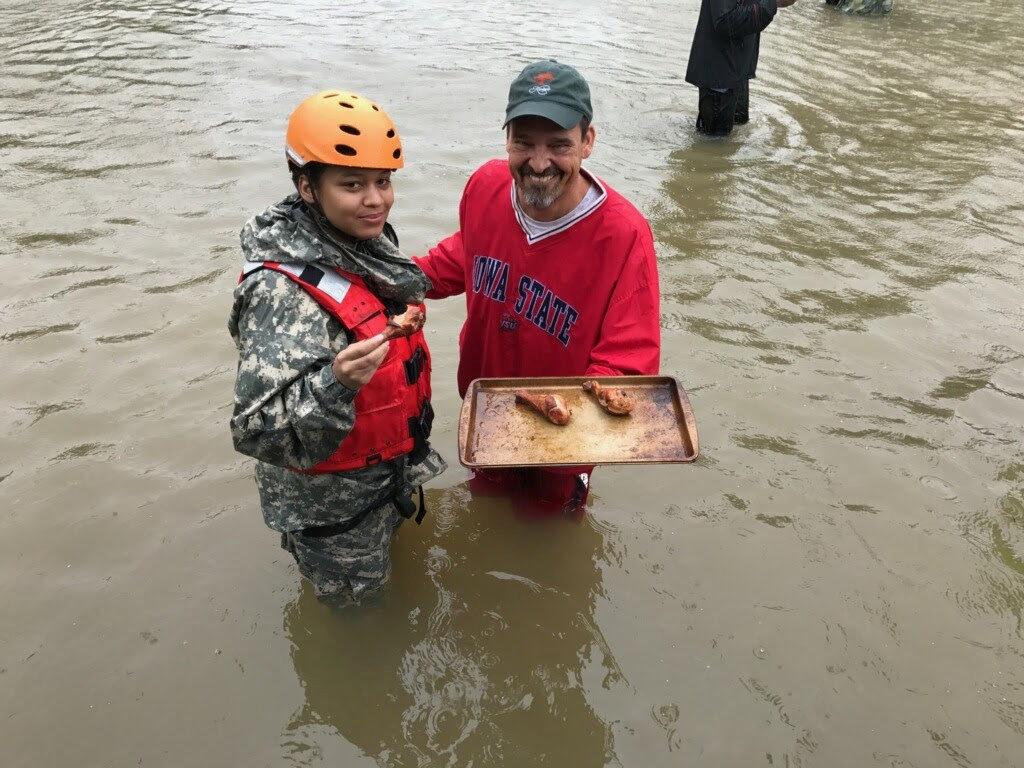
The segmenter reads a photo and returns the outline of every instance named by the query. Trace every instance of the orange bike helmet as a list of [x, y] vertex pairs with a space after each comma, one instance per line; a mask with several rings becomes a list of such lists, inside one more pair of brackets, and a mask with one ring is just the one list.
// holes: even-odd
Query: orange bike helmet
[[400, 169], [404, 163], [400, 138], [390, 117], [376, 104], [368, 99], [347, 91], [330, 90], [318, 93], [300, 103], [290, 116], [286, 137], [286, 153], [289, 160], [300, 167], [312, 162], [352, 167], [382, 169]]

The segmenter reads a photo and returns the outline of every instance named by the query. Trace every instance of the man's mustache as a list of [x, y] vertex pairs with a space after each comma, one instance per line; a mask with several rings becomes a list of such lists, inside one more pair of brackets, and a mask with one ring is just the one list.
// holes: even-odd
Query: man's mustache
[[540, 179], [553, 178], [561, 176], [560, 171], [554, 167], [550, 167], [541, 173], [534, 172], [528, 167], [520, 167], [520, 174], [524, 179], [533, 178]]

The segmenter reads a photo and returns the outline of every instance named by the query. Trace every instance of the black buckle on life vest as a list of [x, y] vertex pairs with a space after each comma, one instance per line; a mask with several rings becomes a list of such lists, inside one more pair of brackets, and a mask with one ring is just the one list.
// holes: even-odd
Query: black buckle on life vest
[[429, 450], [428, 441], [434, 417], [434, 413], [430, 401], [425, 400], [418, 417], [412, 417], [408, 419], [409, 432], [415, 442], [409, 459], [412, 464], [416, 464], [427, 456]]
[[[301, 530], [302, 535], [314, 538], [322, 538], [334, 536], [349, 532], [356, 527], [372, 512], [381, 508], [371, 506], [355, 517], [343, 523], [321, 526], [309, 527]], [[412, 518], [415, 512], [415, 522], [420, 525], [427, 511], [422, 485], [418, 487], [419, 499], [418, 511], [412, 500], [412, 492], [406, 485], [392, 500], [401, 515], [406, 519]], [[294, 545], [287, 540], [287, 534], [283, 534], [282, 547], [294, 553]], [[336, 565], [336, 561], [328, 561], [329, 565]], [[316, 552], [312, 553], [321, 557], [325, 557]]]
[[404, 362], [405, 373], [407, 382], [410, 386], [415, 384], [418, 380], [423, 371], [425, 364], [426, 356], [422, 347], [418, 346], [412, 356]]
[[400, 514], [406, 519], [412, 518], [415, 512], [415, 522], [420, 525], [427, 512], [424, 493], [422, 485], [418, 487], [419, 505], [414, 504], [411, 494], [407, 495], [403, 492], [394, 498], [394, 502]]

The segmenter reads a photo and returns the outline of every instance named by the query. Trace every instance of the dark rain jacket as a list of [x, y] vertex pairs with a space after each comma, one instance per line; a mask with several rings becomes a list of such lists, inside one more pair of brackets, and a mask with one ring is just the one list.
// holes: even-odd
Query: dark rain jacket
[[758, 59], [760, 34], [771, 22], [777, 11], [776, 0], [703, 0], [688, 63], [686, 81], [702, 88], [733, 88], [754, 77]]

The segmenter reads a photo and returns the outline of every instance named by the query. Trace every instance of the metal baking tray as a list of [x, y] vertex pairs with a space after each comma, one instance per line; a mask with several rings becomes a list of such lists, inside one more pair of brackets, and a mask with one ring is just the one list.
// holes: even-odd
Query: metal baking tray
[[[675, 378], [664, 376], [623, 376], [617, 377], [478, 378], [470, 384], [461, 409], [459, 428], [459, 456], [461, 464], [470, 468], [482, 468], [616, 464], [684, 463], [695, 461], [699, 452], [696, 421], [686, 392]], [[560, 427], [552, 424], [529, 406], [515, 403], [514, 392], [519, 389], [542, 394], [561, 394], [573, 413], [570, 424]], [[582, 383], [589, 379], [625, 389], [633, 395], [637, 406], [629, 416], [613, 416], [602, 410], [593, 397], [582, 389]]]

